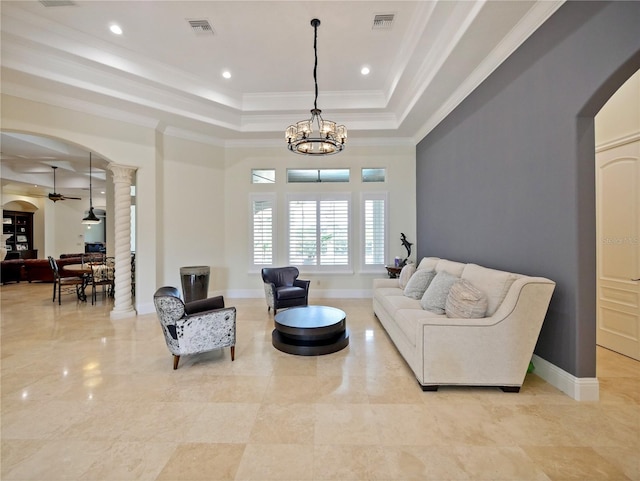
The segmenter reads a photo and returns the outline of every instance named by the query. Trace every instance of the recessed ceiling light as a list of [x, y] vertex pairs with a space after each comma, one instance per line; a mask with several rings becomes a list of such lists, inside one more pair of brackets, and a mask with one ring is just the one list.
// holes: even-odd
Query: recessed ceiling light
[[109, 28], [111, 32], [117, 35], [121, 35], [123, 32], [122, 28], [119, 25], [115, 24], [111, 24]]
[[224, 71], [222, 74], [222, 76], [226, 79], [230, 79], [231, 77], [231, 73], [228, 71]]
[[362, 75], [368, 75], [370, 73], [370, 69], [369, 68], [365, 66], [366, 67], [362, 67], [361, 72]]

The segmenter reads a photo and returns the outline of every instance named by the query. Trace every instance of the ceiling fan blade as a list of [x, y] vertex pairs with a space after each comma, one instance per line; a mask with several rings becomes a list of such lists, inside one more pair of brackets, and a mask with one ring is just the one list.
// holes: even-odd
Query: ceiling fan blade
[[63, 196], [63, 200], [82, 200], [82, 198], [77, 197], [73, 197]]

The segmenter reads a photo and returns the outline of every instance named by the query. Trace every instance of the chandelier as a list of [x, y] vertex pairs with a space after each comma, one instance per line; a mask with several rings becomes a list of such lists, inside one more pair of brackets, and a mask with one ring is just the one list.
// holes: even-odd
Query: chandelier
[[315, 61], [313, 73], [314, 77], [315, 91], [314, 107], [311, 111], [311, 119], [300, 121], [286, 129], [285, 136], [287, 143], [288, 149], [297, 154], [312, 155], [330, 155], [343, 151], [347, 137], [347, 128], [343, 125], [336, 126], [335, 122], [323, 119], [321, 115], [321, 110], [317, 108], [318, 89], [317, 76], [317, 29], [320, 24], [320, 20], [314, 18], [310, 23], [314, 28], [314, 49]]

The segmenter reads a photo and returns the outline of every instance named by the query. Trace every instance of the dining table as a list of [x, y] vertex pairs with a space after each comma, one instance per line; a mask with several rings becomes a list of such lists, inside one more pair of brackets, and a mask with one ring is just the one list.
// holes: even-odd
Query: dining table
[[90, 265], [85, 263], [86, 264], [71, 264], [64, 266], [64, 272], [74, 276], [82, 277], [83, 282], [77, 292], [78, 298], [82, 301], [86, 301], [86, 288], [91, 281], [92, 269]]

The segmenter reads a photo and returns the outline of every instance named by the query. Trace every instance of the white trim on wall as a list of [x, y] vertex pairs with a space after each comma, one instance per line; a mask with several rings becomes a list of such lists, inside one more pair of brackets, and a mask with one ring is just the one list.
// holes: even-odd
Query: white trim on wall
[[599, 382], [597, 378], [578, 378], [572, 375], [542, 358], [534, 354], [532, 360], [535, 368], [534, 373], [575, 400], [580, 401], [599, 401]]
[[640, 132], [638, 132], [633, 134], [608, 142], [601, 144], [596, 146], [596, 154], [604, 151], [613, 149], [640, 140]]

